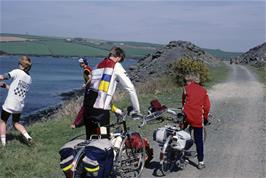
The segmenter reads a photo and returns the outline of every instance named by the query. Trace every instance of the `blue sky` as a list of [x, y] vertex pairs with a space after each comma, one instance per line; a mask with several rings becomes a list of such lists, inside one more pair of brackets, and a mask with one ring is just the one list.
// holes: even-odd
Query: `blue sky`
[[10, 0], [1, 0], [1, 33], [13, 33], [51, 36], [70, 37], [83, 37], [110, 40], [129, 41], [138, 41], [165, 44], [172, 40], [183, 40], [190, 41], [201, 47], [207, 48], [220, 49], [231, 51], [246, 51], [251, 48], [266, 41], [266, 26], [265, 18], [266, 1], [241, 1], [237, 0], [233, 1], [226, 0], [222, 1], [151, 1], [84, 1], [65, 1], [61, 0], [57, 1], [42, 0], [28, 1], [22, 0], [18, 1]]

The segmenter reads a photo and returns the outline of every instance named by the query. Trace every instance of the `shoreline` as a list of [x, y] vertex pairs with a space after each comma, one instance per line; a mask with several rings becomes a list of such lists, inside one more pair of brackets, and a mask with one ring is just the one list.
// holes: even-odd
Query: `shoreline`
[[83, 95], [84, 91], [84, 89], [73, 89], [73, 90], [61, 93], [58, 96], [62, 98], [60, 100], [61, 102], [52, 106], [47, 107], [34, 111], [29, 114], [24, 116], [21, 118], [21, 122], [26, 125], [30, 125], [37, 122], [41, 122], [50, 119], [49, 117], [50, 117], [58, 113], [64, 104], [76, 97], [80, 97]]
[[[15, 54], [5, 53], [1, 53], [2, 51], [0, 50], [0, 57], [9, 56], [20, 56], [25, 55], [33, 57], [47, 57], [62, 58], [78, 58], [83, 57], [98, 58], [104, 58], [107, 56], [90, 56], [86, 55], [86, 56], [83, 55], [79, 56], [75, 55], [46, 55], [42, 54], [44, 55], [38, 54], [21, 54], [19, 53]], [[132, 56], [128, 56], [127, 59], [132, 59], [137, 61], [141, 59], [143, 57]]]

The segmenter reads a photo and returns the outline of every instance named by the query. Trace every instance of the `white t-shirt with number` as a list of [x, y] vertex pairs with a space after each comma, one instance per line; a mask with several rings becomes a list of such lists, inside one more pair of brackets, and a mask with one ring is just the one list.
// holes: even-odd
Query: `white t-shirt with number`
[[21, 113], [23, 109], [24, 105], [24, 101], [30, 85], [32, 81], [31, 78], [31, 76], [27, 74], [27, 73], [20, 69], [15, 69], [8, 73], [12, 79], [13, 80], [10, 86], [7, 97], [2, 107], [4, 110], [10, 113]]

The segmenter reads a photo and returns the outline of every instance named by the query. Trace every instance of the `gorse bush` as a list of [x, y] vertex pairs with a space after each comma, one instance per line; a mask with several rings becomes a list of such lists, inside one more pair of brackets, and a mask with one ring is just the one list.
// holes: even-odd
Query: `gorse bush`
[[177, 83], [179, 86], [183, 86], [185, 83], [185, 78], [189, 78], [192, 76], [196, 77], [195, 78], [199, 77], [199, 79], [198, 83], [202, 84], [202, 85], [210, 80], [209, 76], [209, 72], [208, 67], [202, 60], [198, 60], [192, 59], [188, 57], [184, 57], [179, 60], [178, 61], [171, 64], [170, 67], [174, 76], [176, 77]]

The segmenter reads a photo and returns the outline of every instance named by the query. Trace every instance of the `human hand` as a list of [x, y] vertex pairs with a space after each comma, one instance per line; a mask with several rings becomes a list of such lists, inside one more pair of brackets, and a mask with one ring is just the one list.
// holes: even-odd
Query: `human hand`
[[73, 129], [77, 128], [76, 127], [75, 124], [71, 124], [70, 128], [71, 127]]
[[0, 82], [0, 87], [2, 88], [6, 88], [7, 87], [6, 83], [2, 82]]
[[207, 126], [211, 124], [207, 119], [204, 119], [204, 126]]

